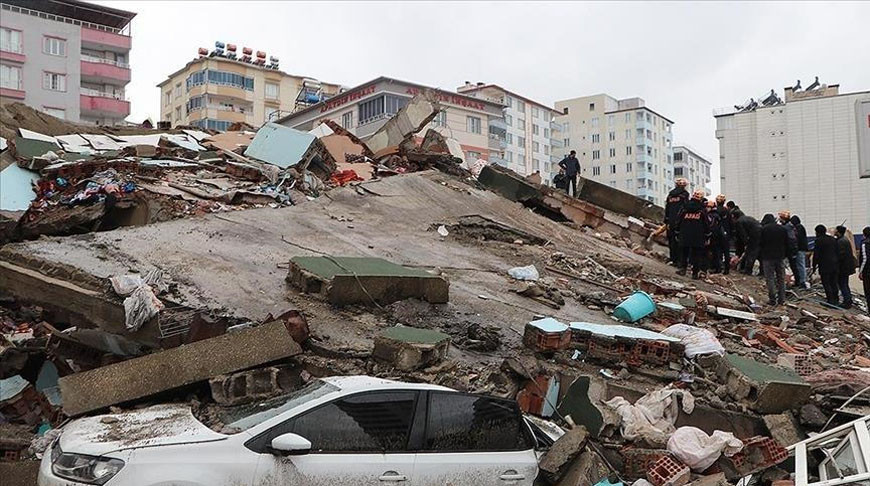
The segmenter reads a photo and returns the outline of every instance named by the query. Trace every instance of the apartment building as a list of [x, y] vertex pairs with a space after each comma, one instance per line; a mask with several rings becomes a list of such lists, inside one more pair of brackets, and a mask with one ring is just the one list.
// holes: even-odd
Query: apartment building
[[341, 92], [342, 88], [339, 84], [324, 83], [312, 78], [289, 74], [279, 69], [279, 59], [273, 56], [267, 57], [265, 52], [243, 47], [240, 51], [235, 45], [216, 42], [212, 52], [202, 47], [198, 51], [198, 57], [168, 76], [166, 80], [157, 85], [161, 93], [160, 120], [173, 125], [191, 125], [214, 130], [225, 130], [234, 123], [241, 121], [257, 128], [268, 121], [274, 121], [285, 115], [328, 99]]
[[125, 98], [125, 87], [131, 80], [129, 56], [132, 43], [130, 25], [135, 13], [76, 0], [1, 0], [0, 5], [0, 103], [19, 101], [56, 117], [78, 122], [106, 125], [121, 124], [130, 112], [130, 104]]
[[687, 146], [682, 145], [673, 147], [673, 163], [674, 161], [673, 175], [675, 179], [681, 177], [686, 178], [689, 183], [689, 190], [704, 189], [707, 196], [711, 195], [711, 189], [709, 185], [711, 181], [711, 171], [712, 163], [706, 158], [701, 155], [695, 150]]
[[492, 126], [490, 135], [491, 143], [489, 161], [511, 169], [521, 175], [528, 175], [539, 171], [544, 184], [551, 185], [553, 177], [558, 171], [558, 163], [561, 159], [555, 153], [554, 148], [562, 148], [561, 125], [553, 121], [557, 114], [552, 108], [494, 84], [476, 83], [467, 82], [456, 89], [458, 93], [495, 102], [504, 106], [504, 122], [506, 127], [503, 132]]
[[324, 119], [331, 119], [357, 136], [364, 139], [374, 133], [414, 96], [424, 91], [432, 90], [437, 93], [442, 109], [435, 118], [421, 133], [431, 128], [446, 136], [457, 139], [467, 159], [473, 161], [478, 159], [491, 160], [492, 154], [497, 153], [505, 146], [506, 128], [503, 111], [504, 106], [490, 100], [444, 91], [418, 84], [385, 77], [380, 77], [344, 92], [340, 95], [284, 117], [278, 123], [298, 130], [307, 131], [313, 129]]
[[784, 100], [774, 91], [740, 105], [714, 113], [719, 150], [723, 192], [749, 214], [759, 216], [785, 209], [799, 215], [808, 228], [818, 224], [837, 225], [845, 221], [848, 226], [858, 230], [870, 223], [870, 179], [861, 177], [859, 148], [862, 142], [870, 149], [870, 91], [840, 93], [838, 85], [819, 84], [818, 80], [801, 90], [800, 85], [784, 88]]
[[574, 149], [582, 168], [582, 176], [636, 195], [659, 205], [663, 205], [665, 197], [674, 184], [672, 134], [673, 121], [647, 107], [644, 100], [640, 98], [617, 99], [605, 94], [599, 94], [559, 101], [554, 104], [558, 115], [555, 120], [562, 128], [563, 146], [554, 150], [558, 159]]

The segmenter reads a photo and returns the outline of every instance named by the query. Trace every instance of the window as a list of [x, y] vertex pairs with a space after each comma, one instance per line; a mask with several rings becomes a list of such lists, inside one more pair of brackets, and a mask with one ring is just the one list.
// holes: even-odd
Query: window
[[563, 144], [565, 148], [568, 148], [570, 145], [570, 139], [568, 138], [564, 138], [563, 140]]
[[177, 122], [181, 120], [181, 107], [179, 106], [175, 108], [175, 121]]
[[568, 132], [570, 129], [570, 122], [565, 121], [563, 125], [563, 130], [564, 132]]
[[352, 111], [348, 111], [342, 115], [342, 127], [349, 130], [353, 128], [353, 116], [354, 112]]
[[617, 168], [616, 164], [611, 164], [609, 169], [610, 174], [616, 174], [617, 170]]
[[192, 87], [204, 84], [206, 80], [206, 70], [193, 73], [189, 75], [186, 81], [186, 89], [189, 91]]
[[625, 164], [625, 171], [629, 173], [633, 171], [633, 163], [631, 162], [629, 162]]
[[8, 89], [19, 90], [23, 89], [22, 86], [22, 71], [20, 67], [0, 64], [0, 87]]
[[591, 120], [591, 126], [594, 127], [598, 127], [599, 121], [598, 117], [593, 117]]
[[517, 100], [517, 111], [521, 112], [525, 112], [525, 104], [523, 101], [519, 100]]
[[513, 100], [510, 96], [506, 96], [505, 102], [506, 106], [510, 108], [511, 107], [513, 106]]
[[594, 111], [595, 109], [595, 103], [589, 103], [589, 111]]
[[525, 137], [522, 137], [518, 136], [517, 139], [517, 145], [521, 147], [524, 147], [525, 145]]
[[436, 126], [447, 127], [447, 114], [446, 110], [440, 110], [438, 114], [436, 116], [434, 120], [434, 123]]
[[358, 105], [359, 111], [358, 123], [361, 125], [383, 117], [384, 113], [384, 97], [380, 96], [363, 102]]
[[507, 144], [509, 145], [513, 143], [513, 134], [507, 131], [505, 139], [506, 143]]
[[7, 28], [0, 28], [0, 50], [15, 53], [22, 53], [22, 42], [21, 31]]
[[520, 165], [524, 167], [525, 165], [525, 155], [520, 153], [518, 153], [517, 160], [519, 165]]
[[549, 155], [550, 151], [550, 149], [549, 145], [544, 145], [544, 153], [545, 155]]
[[235, 73], [211, 70], [204, 70], [208, 83], [231, 86], [250, 91], [253, 91], [253, 86], [254, 82], [253, 78], [249, 78]]
[[481, 119], [478, 117], [467, 116], [467, 131], [471, 133], [477, 134], [481, 134]]
[[544, 128], [544, 137], [549, 139], [550, 137], [549, 129], [548, 128]]
[[424, 448], [431, 451], [451, 451], [455, 452], [470, 451], [528, 450], [534, 446], [515, 402], [450, 392], [430, 392], [429, 407]]
[[403, 107], [407, 104], [407, 99], [403, 97], [392, 95], [385, 95], [386, 114], [391, 115], [395, 114]]
[[600, 151], [598, 150], [593, 150], [592, 153], [592, 158], [593, 160], [597, 160], [600, 159]]
[[683, 153], [681, 152], [677, 152], [675, 153], [674, 154], [674, 161], [682, 161], [683, 159]]
[[626, 181], [625, 179], [625, 189], [630, 191], [631, 189], [632, 180], [631, 179], [627, 179]]
[[630, 156], [632, 153], [632, 147], [630, 146], [626, 146], [626, 151], [625, 149], [626, 155]]
[[563, 114], [565, 115], [569, 114], [569, 109], [567, 106], [563, 108]]
[[539, 127], [538, 125], [533, 123], [532, 125], [532, 129], [533, 135], [539, 135]]
[[540, 160], [534, 157], [532, 165], [532, 170], [536, 170], [534, 171], [540, 170]]
[[600, 167], [593, 167], [593, 176], [599, 176], [600, 174]]
[[275, 100], [279, 99], [279, 84], [270, 82], [266, 82], [264, 92], [265, 90], [265, 98]]
[[609, 151], [609, 157], [613, 158], [614, 157], [616, 156], [616, 149], [614, 148], [610, 148]]
[[532, 107], [532, 114], [533, 118], [539, 118], [540, 115], [539, 110], [537, 107]]
[[172, 98], [172, 94], [171, 90], [165, 92], [164, 97], [164, 105], [169, 106], [167, 105], [171, 105]]
[[506, 160], [509, 162], [513, 162], [513, 153], [509, 151], [507, 151], [506, 153], [505, 151]]
[[624, 119], [625, 123], [630, 123], [631, 121], [631, 113], [625, 113]]
[[522, 129], [520, 130], [525, 130], [525, 119], [523, 118], [518, 118], [517, 121], [517, 128]]
[[190, 112], [202, 109], [206, 103], [205, 95], [196, 96], [192, 97], [187, 101], [186, 106], [187, 114], [191, 113]]
[[625, 140], [629, 140], [631, 137], [631, 129], [626, 129], [625, 132]]
[[609, 181], [609, 183], [610, 186], [615, 188], [617, 184], [618, 183], [614, 180]]
[[513, 120], [511, 115], [505, 115], [505, 122], [507, 126], [512, 126], [512, 124]]
[[43, 72], [43, 88], [47, 90], [58, 91], [66, 91], [66, 75], [57, 73]]
[[51, 37], [45, 36], [43, 42], [43, 52], [50, 55], [57, 56], [66, 56], [66, 41], [67, 40], [55, 37]]
[[181, 83], [177, 83], [175, 87], [174, 94], [174, 95], [176, 99], [181, 98]]
[[532, 149], [534, 153], [538, 153], [539, 151], [539, 143], [533, 140]]
[[636, 121], [643, 121], [644, 119], [644, 115], [643, 111], [639, 111], [635, 112], [636, 117]]
[[683, 176], [683, 167], [675, 167], [674, 170], [674, 176]]
[[592, 143], [599, 143], [600, 141], [600, 134], [592, 134]]
[[610, 131], [608, 134], [608, 140], [612, 142], [616, 140], [616, 135], [614, 131]]
[[60, 119], [65, 119], [65, 109], [56, 108], [50, 107], [43, 107], [42, 111], [45, 113]]

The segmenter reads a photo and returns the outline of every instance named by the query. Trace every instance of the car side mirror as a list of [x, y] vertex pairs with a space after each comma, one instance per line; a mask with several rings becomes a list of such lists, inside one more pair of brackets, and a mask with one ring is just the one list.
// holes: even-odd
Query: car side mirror
[[280, 455], [304, 455], [309, 453], [311, 449], [311, 442], [303, 437], [292, 433], [288, 433], [277, 436], [271, 441], [270, 448], [270, 452]]

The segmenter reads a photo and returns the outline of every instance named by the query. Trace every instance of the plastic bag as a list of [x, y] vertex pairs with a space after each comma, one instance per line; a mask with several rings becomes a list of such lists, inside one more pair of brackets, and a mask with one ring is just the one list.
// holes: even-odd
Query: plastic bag
[[137, 330], [148, 321], [159, 313], [164, 307], [162, 303], [155, 295], [151, 287], [143, 284], [134, 290], [131, 295], [124, 300], [125, 316], [126, 320], [125, 324], [128, 331], [133, 332]]
[[515, 279], [519, 280], [530, 281], [537, 281], [539, 278], [539, 273], [534, 265], [530, 265], [523, 267], [515, 267], [508, 270], [509, 275]]
[[701, 472], [707, 469], [723, 454], [729, 457], [743, 449], [743, 443], [730, 432], [716, 431], [710, 436], [698, 428], [685, 426], [678, 429], [672, 434], [667, 444], [667, 449], [678, 459], [696, 472]]
[[132, 274], [128, 275], [118, 276], [109, 278], [115, 293], [121, 296], [126, 296], [130, 294], [138, 288], [144, 283], [140, 275], [136, 274]]
[[675, 324], [660, 332], [664, 335], [680, 339], [685, 348], [685, 353], [686, 357], [691, 358], [700, 355], [716, 354], [722, 357], [725, 353], [725, 349], [714, 335], [709, 330], [703, 329], [685, 324]]
[[664, 446], [674, 429], [674, 424], [680, 412], [680, 406], [676, 397], [680, 396], [682, 400], [682, 412], [691, 413], [694, 409], [694, 398], [689, 391], [667, 387], [649, 393], [637, 400], [634, 405], [622, 397], [616, 397], [604, 403], [615, 410], [621, 417], [621, 433], [624, 438], [630, 440], [643, 439], [653, 445]]

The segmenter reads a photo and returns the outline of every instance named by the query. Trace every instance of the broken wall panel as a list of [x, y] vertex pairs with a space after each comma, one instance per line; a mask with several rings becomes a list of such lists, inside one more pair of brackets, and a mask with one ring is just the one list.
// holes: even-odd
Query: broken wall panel
[[225, 374], [300, 354], [302, 349], [292, 338], [282, 322], [274, 322], [140, 357], [64, 377], [59, 380], [65, 413], [71, 417], [121, 403], [142, 398]]

